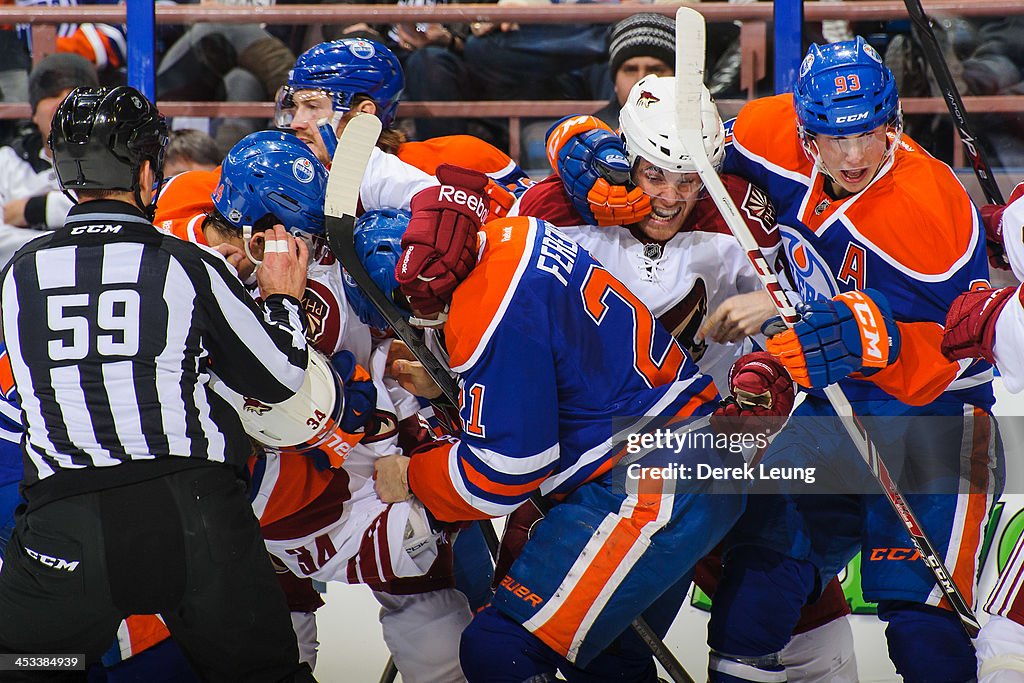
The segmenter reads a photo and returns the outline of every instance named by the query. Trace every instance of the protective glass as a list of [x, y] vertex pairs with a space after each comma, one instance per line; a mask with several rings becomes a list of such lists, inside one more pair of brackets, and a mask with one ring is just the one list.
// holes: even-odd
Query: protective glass
[[286, 128], [297, 122], [309, 122], [331, 117], [334, 112], [341, 114], [349, 111], [349, 107], [336, 101], [335, 93], [322, 89], [296, 89], [287, 85], [279, 88], [275, 100], [275, 125], [281, 128]]
[[640, 158], [634, 166], [631, 173], [631, 178], [634, 184], [640, 188], [650, 197], [672, 202], [691, 201], [697, 199], [704, 187], [699, 174], [669, 171], [653, 165], [649, 161]]

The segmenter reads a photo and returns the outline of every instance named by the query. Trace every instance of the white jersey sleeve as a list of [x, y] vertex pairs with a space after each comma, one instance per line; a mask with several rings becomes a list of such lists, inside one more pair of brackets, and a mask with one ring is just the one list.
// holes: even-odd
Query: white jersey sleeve
[[386, 208], [409, 210], [411, 197], [421, 190], [439, 184], [436, 178], [403, 161], [393, 154], [388, 154], [375, 147], [371, 154], [360, 189], [360, 200], [364, 211]]
[[[997, 319], [994, 349], [996, 364], [1008, 390], [1014, 393], [1024, 391], [1024, 355], [1019, 352], [1024, 346], [1024, 302], [1022, 298], [1024, 291], [1021, 285], [1005, 306]], [[1014, 274], [1020, 280], [1024, 280], [1024, 195], [1008, 204], [1002, 216], [1002, 225], [1005, 251]]]

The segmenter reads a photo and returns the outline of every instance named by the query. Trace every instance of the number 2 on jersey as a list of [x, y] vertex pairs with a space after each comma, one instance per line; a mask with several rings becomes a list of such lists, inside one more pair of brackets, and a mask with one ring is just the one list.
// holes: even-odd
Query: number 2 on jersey
[[622, 305], [631, 311], [634, 336], [633, 344], [634, 358], [634, 368], [651, 387], [661, 386], [675, 380], [685, 360], [684, 353], [674, 341], [670, 340], [666, 349], [656, 359], [654, 346], [655, 320], [647, 307], [619, 281], [604, 269], [592, 266], [582, 286], [583, 297], [587, 313], [600, 326], [612, 305]]

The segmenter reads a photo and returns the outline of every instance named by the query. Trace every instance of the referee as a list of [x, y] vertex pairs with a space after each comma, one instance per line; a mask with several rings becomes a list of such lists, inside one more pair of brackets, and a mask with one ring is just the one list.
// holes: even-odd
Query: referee
[[[298, 299], [305, 287], [307, 248], [279, 227], [267, 232], [267, 254], [257, 277], [264, 303], [258, 307], [220, 255], [157, 231], [151, 223], [153, 189], [160, 181], [168, 131], [164, 119], [144, 96], [131, 87], [74, 89], [55, 112], [50, 142], [61, 187], [79, 197], [63, 228], [23, 246], [3, 272], [0, 293], [3, 329], [26, 424], [23, 493], [28, 506], [20, 511], [0, 575], [0, 652], [83, 655], [88, 663], [100, 660], [125, 615], [159, 613], [204, 681], [313, 681], [312, 673], [300, 661], [287, 610], [239, 475], [250, 445], [233, 410], [208, 387], [212, 374], [240, 393], [268, 404], [288, 399], [302, 384], [307, 360], [304, 315]], [[1, 680], [53, 680], [57, 674], [1, 671]], [[67, 680], [84, 680], [84, 671], [67, 675]]]

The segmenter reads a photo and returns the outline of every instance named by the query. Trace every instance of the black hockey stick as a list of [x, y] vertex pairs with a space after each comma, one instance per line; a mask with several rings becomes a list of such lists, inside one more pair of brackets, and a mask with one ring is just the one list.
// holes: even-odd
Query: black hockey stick
[[355, 282], [386, 320], [400, 340], [406, 344], [451, 404], [457, 407], [459, 403], [459, 389], [456, 382], [434, 354], [427, 348], [420, 331], [410, 325], [405, 316], [379, 288], [364, 268], [355, 250], [354, 229], [359, 187], [367, 162], [381, 130], [380, 120], [375, 115], [361, 114], [350, 120], [346, 125], [336, 148], [328, 181], [324, 207], [326, 237], [332, 251]]
[[[965, 107], [954, 80], [932, 27], [933, 22], [926, 14], [919, 0], [903, 0], [913, 25], [917, 28], [921, 46], [934, 76], [987, 202], [991, 204], [1004, 204], [1004, 199], [991, 168], [967, 119]], [[1002, 244], [988, 242], [989, 249], [1004, 265], [1009, 266]]]
[[[330, 248], [352, 278], [393, 329], [397, 337], [407, 345], [448, 399], [457, 408], [459, 404], [459, 388], [447, 369], [424, 342], [420, 331], [410, 325], [403, 314], [377, 285], [366, 271], [355, 250], [354, 229], [359, 187], [373, 148], [382, 129], [378, 118], [368, 114], [355, 116], [346, 124], [333, 155], [324, 205], [326, 236]], [[645, 643], [676, 683], [695, 683], [661, 639], [641, 616], [632, 622], [631, 627]], [[481, 523], [481, 527], [492, 555], [496, 560], [498, 539], [491, 524]], [[538, 493], [530, 497], [540, 511], [545, 512], [549, 507]], [[380, 680], [392, 680], [396, 672], [392, 660]]]
[[[770, 268], [749, 228], [742, 218], [707, 156], [703, 143], [701, 127], [700, 103], [703, 74], [704, 18], [693, 9], [679, 8], [676, 17], [676, 45], [688, 45], [688, 51], [677, 50], [676, 57], [677, 129], [681, 142], [693, 161], [706, 188], [736, 239], [740, 244], [786, 325], [792, 327], [800, 318], [783, 291], [776, 275]], [[840, 420], [907, 530], [913, 544], [932, 573], [938, 585], [958, 616], [964, 629], [971, 638], [976, 637], [980, 627], [971, 607], [953, 580], [937, 551], [885, 465], [862, 423], [839, 385], [834, 383], [823, 390]]]

